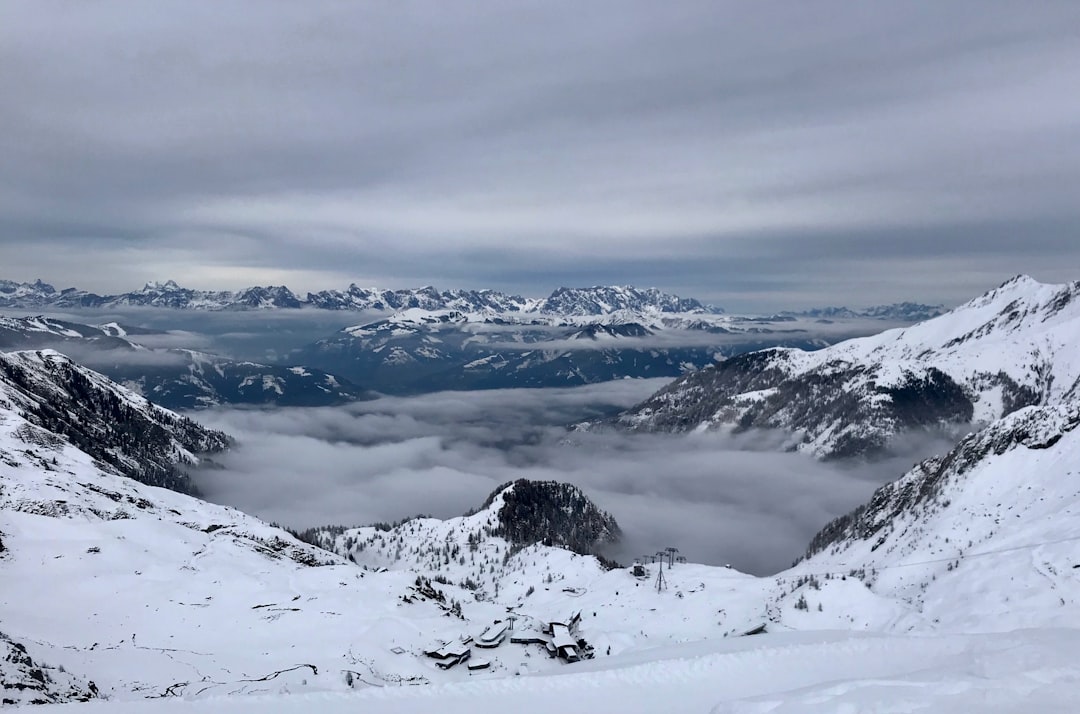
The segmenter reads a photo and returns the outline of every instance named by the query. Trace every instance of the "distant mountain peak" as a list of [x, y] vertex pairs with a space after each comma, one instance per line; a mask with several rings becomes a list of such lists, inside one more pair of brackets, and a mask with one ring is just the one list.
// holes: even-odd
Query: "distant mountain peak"
[[174, 280], [170, 279], [164, 282], [154, 281], [149, 281], [145, 283], [142, 289], [142, 292], [156, 292], [165, 291], [170, 292], [183, 290]]
[[594, 286], [581, 288], [559, 287], [536, 305], [535, 311], [542, 313], [559, 314], [573, 316], [605, 315], [620, 311], [675, 313], [708, 312], [719, 313], [722, 309], [704, 305], [697, 300], [679, 297], [662, 291], [654, 287], [641, 289], [630, 286]]

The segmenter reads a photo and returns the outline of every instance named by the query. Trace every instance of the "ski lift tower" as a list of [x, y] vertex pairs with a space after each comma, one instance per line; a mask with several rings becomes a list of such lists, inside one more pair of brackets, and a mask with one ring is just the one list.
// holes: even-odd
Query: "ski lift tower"
[[667, 584], [663, 572], [664, 557], [665, 555], [664, 551], [658, 551], [657, 554], [659, 562], [658, 574], [656, 582], [656, 587], [658, 594], [667, 588]]

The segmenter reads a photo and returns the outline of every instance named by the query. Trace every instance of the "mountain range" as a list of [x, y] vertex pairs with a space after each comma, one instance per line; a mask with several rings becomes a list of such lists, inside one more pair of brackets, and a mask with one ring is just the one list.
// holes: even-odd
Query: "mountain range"
[[322, 371], [301, 366], [271, 365], [235, 359], [191, 349], [145, 347], [141, 342], [147, 338], [164, 336], [163, 332], [119, 324], [89, 325], [37, 316], [21, 318], [0, 317], [0, 350], [54, 349], [72, 355], [162, 406], [172, 409], [192, 409], [219, 405], [329, 406], [373, 397], [368, 391], [344, 379]]
[[[824, 526], [792, 568], [761, 579], [726, 568], [667, 560], [623, 569], [588, 553], [619, 536], [618, 523], [575, 486], [519, 480], [499, 487], [474, 513], [445, 520], [418, 518], [363, 528], [321, 529], [305, 535], [336, 554], [231, 508], [201, 502], [177, 473], [231, 445], [227, 436], [149, 403], [131, 391], [53, 351], [7, 352], [0, 362], [0, 695], [4, 704], [86, 701], [88, 710], [169, 711], [412, 711], [436, 707], [447, 714], [495, 710], [784, 712], [865, 711], [1073, 711], [1080, 702], [1075, 655], [1079, 628], [1080, 399], [1076, 307], [1080, 284], [1042, 285], [1022, 276], [932, 321], [817, 351], [766, 350], [760, 359], [731, 358], [747, 376], [732, 375], [715, 388], [784, 389], [794, 415], [811, 399], [821, 404], [825, 430], [796, 441], [817, 447], [863, 423], [883, 438], [938, 421], [970, 430], [944, 453], [920, 463], [877, 491], [866, 504]], [[847, 410], [832, 408], [825, 386], [849, 394]], [[755, 399], [742, 391], [727, 395], [738, 408]], [[730, 424], [704, 408], [708, 425]]]
[[725, 315], [674, 313], [632, 314], [621, 312], [605, 316], [485, 315], [446, 310], [434, 311], [413, 308], [370, 323], [353, 326], [289, 354], [290, 360], [340, 375], [381, 392], [400, 394], [448, 390], [573, 386], [625, 378], [674, 377], [713, 364], [718, 357], [780, 344], [816, 349], [829, 344], [829, 340], [810, 331], [807, 326], [789, 321], [745, 320]]
[[[415, 308], [430, 311], [445, 310], [488, 315], [511, 314], [575, 317], [600, 316], [621, 313], [643, 314], [647, 313], [715, 315], [725, 313], [722, 308], [667, 293], [656, 288], [638, 288], [630, 286], [559, 287], [545, 298], [528, 298], [492, 290], [455, 289], [442, 291], [430, 286], [412, 289], [365, 288], [352, 284], [345, 290], [323, 290], [300, 296], [284, 286], [254, 286], [235, 291], [209, 291], [186, 288], [171, 280], [147, 282], [142, 288], [125, 293], [101, 295], [75, 288], [59, 289], [39, 279], [30, 283], [0, 280], [0, 307], [32, 310], [92, 308], [149, 307], [191, 310], [233, 310], [314, 308], [337, 311], [395, 312]], [[844, 319], [865, 318], [885, 320], [918, 321], [939, 314], [943, 307], [905, 302], [853, 310], [841, 306], [782, 313], [775, 318], [786, 316], [824, 319]]]
[[350, 287], [344, 291], [320, 291], [302, 299], [284, 287], [254, 287], [235, 292], [190, 290], [171, 282], [146, 284], [141, 290], [105, 297], [73, 289], [59, 291], [39, 280], [33, 283], [0, 282], [0, 309], [71, 310], [151, 307], [182, 311], [242, 311], [305, 308], [344, 313], [384, 313], [376, 319], [348, 326], [337, 333], [296, 348], [273, 351], [272, 364], [211, 354], [196, 347], [146, 350], [141, 343], [153, 340], [156, 331], [113, 323], [95, 326], [42, 317], [5, 318], [0, 326], [0, 349], [50, 347], [73, 354], [166, 407], [184, 409], [221, 405], [321, 406], [368, 398], [371, 392], [409, 394], [454, 390], [576, 386], [626, 378], [673, 378], [713, 364], [717, 359], [772, 346], [817, 349], [853, 334], [866, 334], [878, 320], [906, 322], [932, 308], [911, 303], [872, 308], [860, 314], [846, 309], [767, 316], [728, 315], [718, 308], [651, 288], [608, 286], [557, 289], [544, 299], [525, 298], [489, 290], [385, 290]]
[[352, 283], [346, 290], [324, 290], [301, 297], [284, 286], [249, 287], [236, 291], [201, 291], [182, 287], [173, 281], [147, 283], [139, 290], [113, 295], [101, 295], [73, 288], [58, 290], [39, 279], [30, 284], [0, 279], [0, 308], [44, 309], [143, 307], [201, 310], [292, 309], [307, 307], [330, 310], [376, 311], [389, 312], [412, 308], [487, 313], [527, 313], [583, 316], [608, 314], [620, 311], [635, 311], [721, 313], [721, 309], [690, 299], [677, 297], [654, 288], [640, 289], [629, 286], [601, 286], [589, 288], [557, 288], [547, 299], [525, 298], [492, 290], [457, 290], [441, 291], [429, 286], [413, 289], [362, 288]]
[[773, 348], [736, 356], [678, 379], [641, 404], [617, 417], [616, 425], [630, 430], [689, 431], [703, 428], [780, 429], [793, 434], [793, 447], [824, 458], [880, 453], [894, 437], [913, 431], [939, 431], [955, 435], [983, 426], [1026, 406], [1056, 404], [1077, 397], [1080, 363], [1074, 356], [1080, 332], [1080, 283], [1044, 285], [1022, 275], [942, 315], [910, 327], [888, 330], [874, 336], [848, 340], [814, 352], [785, 348]]

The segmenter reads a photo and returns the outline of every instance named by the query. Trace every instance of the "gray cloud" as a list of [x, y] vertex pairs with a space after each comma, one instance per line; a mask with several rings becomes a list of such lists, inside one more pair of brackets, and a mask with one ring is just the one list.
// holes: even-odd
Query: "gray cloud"
[[863, 304], [909, 298], [955, 303], [1020, 271], [1048, 280], [1073, 279], [1080, 264], [1075, 187], [1080, 176], [1080, 101], [1074, 87], [1080, 64], [1076, 3], [918, 2], [858, 9], [840, 1], [774, 5], [689, 2], [672, 7], [649, 2], [412, 4], [236, 2], [201, 7], [179, 2], [25, 2], [12, 5], [0, 30], [3, 66], [0, 82], [0, 249], [9, 278], [41, 277], [100, 291], [128, 290], [146, 279], [171, 277], [200, 288], [275, 282], [306, 290], [356, 281], [400, 285], [488, 286], [538, 294], [561, 284], [650, 283], [725, 305], [767, 309], [836, 302]]
[[791, 563], [822, 524], [865, 500], [878, 484], [902, 474], [915, 458], [943, 444], [906, 444], [903, 455], [881, 463], [839, 466], [776, 451], [783, 435], [758, 433], [735, 438], [724, 434], [675, 435], [567, 434], [562, 424], [636, 403], [657, 388], [663, 380], [628, 380], [583, 388], [434, 394], [416, 398], [386, 398], [339, 409], [202, 412], [199, 419], [237, 435], [240, 445], [219, 459], [224, 468], [199, 471], [197, 480], [210, 498], [297, 528], [334, 523], [353, 525], [392, 520], [418, 513], [450, 518], [477, 506], [499, 484], [519, 477], [575, 482], [620, 520], [627, 539], [615, 555], [627, 559], [673, 544], [694, 561], [733, 565], [755, 573], [773, 572]]

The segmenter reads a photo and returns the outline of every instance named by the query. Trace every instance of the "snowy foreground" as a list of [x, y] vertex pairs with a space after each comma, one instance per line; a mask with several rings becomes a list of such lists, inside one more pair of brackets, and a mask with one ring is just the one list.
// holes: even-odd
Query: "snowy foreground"
[[[724, 568], [679, 563], [664, 571], [667, 587], [658, 592], [656, 564], [641, 578], [561, 548], [536, 545], [513, 552], [493, 529], [502, 497], [475, 514], [442, 522], [423, 518], [384, 532], [365, 528], [338, 535], [345, 557], [317, 549], [243, 513], [116, 475], [65, 440], [24, 419], [28, 402], [0, 379], [0, 679], [3, 698], [18, 703], [91, 699], [73, 711], [248, 712], [808, 712], [1078, 712], [1080, 703], [1080, 409], [1067, 405], [1024, 408], [964, 440], [947, 458], [927, 461], [875, 495], [867, 509], [836, 526], [811, 557], [777, 576], [757, 578]], [[515, 637], [540, 636], [544, 623], [568, 621], [574, 612], [595, 659], [570, 663], [548, 656], [543, 644], [504, 641], [489, 650], [475, 646], [481, 634], [513, 615]], [[472, 660], [444, 669], [425, 652], [472, 638]]]
[[1074, 631], [1033, 630], [992, 635], [911, 637], [828, 633], [794, 633], [662, 648], [581, 665], [560, 674], [487, 679], [425, 687], [374, 688], [361, 691], [254, 695], [245, 697], [78, 704], [79, 711], [142, 712], [411, 712], [436, 711], [448, 714], [487, 712], [545, 713], [550, 712], [800, 712], [1080, 712], [1080, 671], [1075, 660], [1080, 641]]

